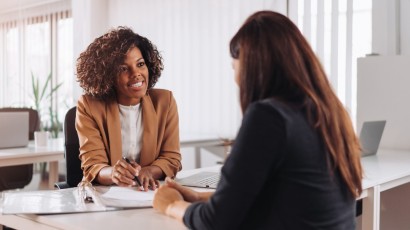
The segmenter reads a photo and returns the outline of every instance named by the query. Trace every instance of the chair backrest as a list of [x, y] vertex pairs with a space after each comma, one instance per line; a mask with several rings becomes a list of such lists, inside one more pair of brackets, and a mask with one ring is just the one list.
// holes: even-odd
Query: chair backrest
[[68, 110], [65, 117], [64, 124], [65, 150], [67, 184], [71, 187], [76, 187], [81, 180], [82, 180], [83, 174], [81, 167], [81, 162], [79, 158], [79, 140], [77, 132], [75, 126], [76, 110], [76, 106]]
[[[25, 164], [27, 165], [8, 166], [0, 167], [0, 191], [14, 189], [23, 188], [31, 182], [33, 174], [33, 164]], [[18, 108], [7, 107], [3, 108], [0, 108], [0, 111], [5, 112], [29, 112], [29, 140], [34, 140], [34, 132], [40, 130], [40, 118], [37, 110], [29, 108]]]

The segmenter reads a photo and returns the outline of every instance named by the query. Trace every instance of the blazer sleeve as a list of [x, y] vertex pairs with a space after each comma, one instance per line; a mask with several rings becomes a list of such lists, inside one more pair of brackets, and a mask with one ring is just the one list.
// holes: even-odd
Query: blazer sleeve
[[159, 167], [163, 171], [166, 176], [173, 178], [176, 176], [177, 172], [182, 169], [181, 160], [180, 148], [179, 133], [179, 120], [177, 106], [176, 102], [171, 92], [167, 95], [169, 95], [169, 101], [165, 116], [165, 124], [163, 132], [162, 140], [159, 147], [159, 157], [151, 164]]
[[109, 166], [109, 161], [106, 150], [107, 146], [105, 145], [103, 140], [104, 134], [100, 131], [98, 123], [95, 119], [93, 115], [90, 107], [89, 102], [85, 96], [82, 96], [78, 101], [77, 107], [76, 122], [76, 127], [79, 138], [80, 146], [80, 153], [79, 157], [81, 160], [81, 167], [83, 171], [83, 181], [85, 178], [86, 181], [91, 182], [95, 179], [101, 169], [105, 167]]

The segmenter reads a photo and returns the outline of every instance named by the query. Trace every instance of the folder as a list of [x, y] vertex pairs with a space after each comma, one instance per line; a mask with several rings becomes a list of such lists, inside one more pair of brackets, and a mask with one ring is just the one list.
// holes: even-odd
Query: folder
[[152, 207], [154, 191], [137, 191], [136, 187], [101, 186], [100, 186], [94, 186], [86, 189], [86, 195], [84, 195], [84, 191], [79, 187], [57, 190], [26, 191], [4, 192], [3, 198], [2, 210], [3, 214], [56, 214], [67, 213], [90, 212], [106, 211], [135, 208], [143, 208]]

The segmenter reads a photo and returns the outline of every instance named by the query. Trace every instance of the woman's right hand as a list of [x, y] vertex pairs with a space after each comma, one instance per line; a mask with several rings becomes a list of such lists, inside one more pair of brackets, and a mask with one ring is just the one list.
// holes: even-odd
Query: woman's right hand
[[136, 163], [135, 161], [131, 161], [131, 163], [127, 163], [124, 159], [121, 159], [116, 162], [116, 164], [112, 167], [111, 178], [114, 184], [125, 187], [133, 186], [137, 185], [135, 181], [133, 180], [134, 176], [138, 176], [141, 169], [141, 166]]

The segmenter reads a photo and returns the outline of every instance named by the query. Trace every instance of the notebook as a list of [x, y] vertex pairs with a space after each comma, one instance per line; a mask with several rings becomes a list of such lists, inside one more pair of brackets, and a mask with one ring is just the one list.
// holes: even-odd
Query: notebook
[[367, 156], [376, 154], [380, 143], [385, 126], [386, 122], [385, 120], [380, 120], [382, 121], [368, 121], [364, 122], [360, 133], [360, 139], [362, 150], [362, 156]]
[[207, 188], [211, 188], [215, 189], [220, 179], [220, 172], [200, 172], [184, 178], [179, 179], [175, 180], [182, 185], [192, 187]]
[[29, 139], [28, 135], [29, 133], [29, 112], [0, 112], [0, 148], [24, 147], [28, 145]]

